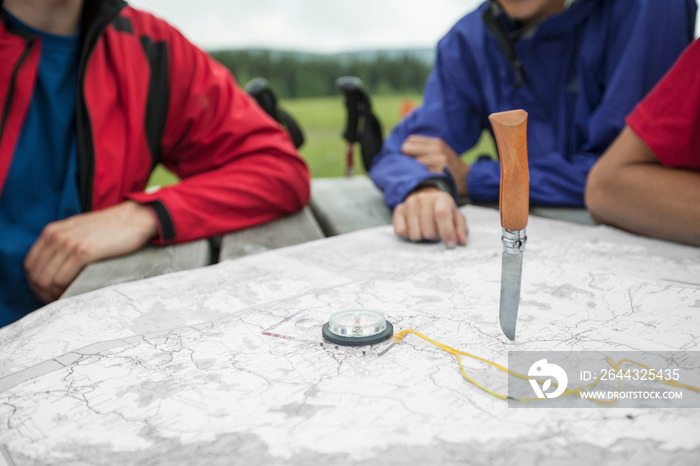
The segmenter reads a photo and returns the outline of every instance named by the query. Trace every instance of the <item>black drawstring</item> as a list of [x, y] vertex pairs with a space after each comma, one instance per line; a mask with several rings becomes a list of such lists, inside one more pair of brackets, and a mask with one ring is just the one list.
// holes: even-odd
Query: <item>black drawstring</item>
[[516, 79], [515, 86], [520, 87], [521, 83], [526, 81], [525, 75], [522, 63], [518, 58], [516, 54], [514, 44], [510, 37], [509, 33], [503, 24], [499, 19], [501, 13], [500, 8], [495, 2], [491, 1], [488, 7], [481, 17], [487, 28], [493, 35], [499, 44], [509, 62], [514, 69], [516, 74]]

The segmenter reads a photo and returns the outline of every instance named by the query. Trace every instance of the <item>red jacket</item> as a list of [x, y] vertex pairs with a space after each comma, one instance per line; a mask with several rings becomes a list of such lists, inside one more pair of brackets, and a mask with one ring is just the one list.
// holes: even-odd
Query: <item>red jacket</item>
[[[102, 209], [129, 199], [152, 206], [159, 219], [159, 244], [182, 242], [224, 233], [262, 223], [301, 209], [309, 199], [309, 177], [306, 165], [296, 151], [287, 133], [236, 85], [228, 70], [189, 42], [176, 30], [163, 21], [126, 5], [122, 0], [85, 0], [81, 28], [83, 37], [76, 107], [79, 189], [83, 211]], [[0, 195], [29, 104], [38, 67], [40, 39], [17, 32], [3, 16], [0, 28]], [[179, 184], [150, 193], [143, 192], [151, 172], [159, 161], [183, 180]]]

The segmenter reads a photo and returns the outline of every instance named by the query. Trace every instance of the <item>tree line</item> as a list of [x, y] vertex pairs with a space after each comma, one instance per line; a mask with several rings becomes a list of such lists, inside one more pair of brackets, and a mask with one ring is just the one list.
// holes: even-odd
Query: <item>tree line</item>
[[210, 52], [213, 57], [219, 61], [231, 71], [240, 85], [244, 86], [249, 80], [258, 77], [265, 78], [276, 95], [281, 98], [295, 98], [337, 95], [339, 91], [334, 84], [337, 78], [350, 75], [362, 79], [367, 91], [374, 94], [399, 93], [421, 93], [431, 67], [430, 59], [413, 52], [371, 52], [352, 54], [322, 55], [264, 50], [226, 50]]

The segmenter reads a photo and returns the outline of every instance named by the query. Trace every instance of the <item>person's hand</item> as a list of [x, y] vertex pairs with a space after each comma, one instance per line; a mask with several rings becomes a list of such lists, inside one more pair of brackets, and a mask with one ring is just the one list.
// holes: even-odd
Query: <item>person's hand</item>
[[431, 241], [443, 241], [450, 249], [458, 245], [465, 245], [468, 232], [465, 219], [459, 212], [452, 196], [434, 187], [429, 187], [414, 192], [408, 195], [404, 202], [396, 207], [393, 214], [393, 223], [396, 234], [412, 241], [426, 240]]
[[78, 215], [63, 220], [50, 223], [45, 227], [25, 258], [24, 265], [29, 285], [39, 300], [48, 303], [57, 299], [86, 265], [96, 261], [127, 254], [138, 250], [150, 239], [157, 235], [157, 226], [155, 217], [150, 208], [131, 201], [127, 201], [107, 209]]
[[468, 194], [467, 181], [467, 176], [470, 168], [469, 164], [463, 162], [455, 151], [441, 139], [437, 138], [418, 135], [411, 135], [404, 142], [401, 147], [402, 153], [415, 159], [427, 167], [429, 171], [436, 173], [443, 173], [444, 169], [448, 168], [455, 181], [459, 196], [465, 196]]

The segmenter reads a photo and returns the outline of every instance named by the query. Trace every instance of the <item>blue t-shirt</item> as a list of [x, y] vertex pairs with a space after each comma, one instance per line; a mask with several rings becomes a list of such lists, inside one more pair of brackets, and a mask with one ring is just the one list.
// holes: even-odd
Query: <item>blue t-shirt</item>
[[10, 20], [16, 25], [38, 36], [41, 49], [38, 72], [30, 104], [0, 197], [0, 327], [15, 321], [43, 305], [30, 291], [26, 278], [23, 262], [31, 246], [48, 223], [80, 213], [80, 203], [78, 194], [75, 109], [79, 54], [79, 33], [69, 36], [58, 36], [33, 29], [10, 16]]

